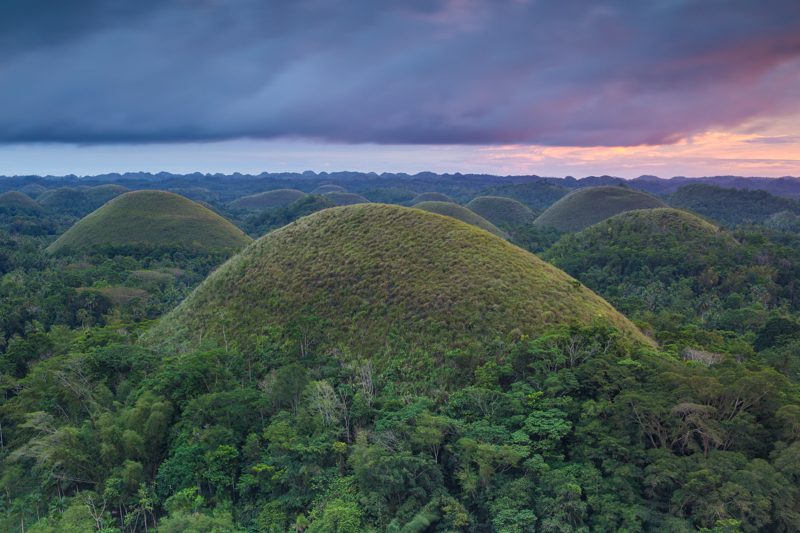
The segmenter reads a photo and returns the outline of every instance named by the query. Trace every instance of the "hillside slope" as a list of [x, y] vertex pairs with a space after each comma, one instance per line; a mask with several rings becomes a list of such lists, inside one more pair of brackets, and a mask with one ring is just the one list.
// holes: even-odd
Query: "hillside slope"
[[623, 187], [604, 186], [579, 189], [563, 197], [544, 212], [535, 221], [536, 226], [551, 227], [563, 232], [577, 232], [612, 216], [631, 210], [666, 207], [662, 201], [646, 193]]
[[646, 342], [636, 328], [609, 304], [558, 269], [503, 240], [454, 219], [398, 206], [366, 204], [324, 210], [266, 235], [218, 269], [173, 312], [166, 317], [148, 334], [149, 342], [165, 345], [191, 345], [205, 338], [249, 347], [271, 327], [279, 326], [285, 335], [294, 336], [318, 332], [312, 341], [323, 349], [371, 354], [387, 344], [427, 349], [456, 347], [515, 334], [533, 334], [559, 324], [607, 321], [629, 335]]
[[467, 208], [458, 204], [446, 202], [429, 201], [413, 205], [414, 208], [454, 218], [487, 231], [502, 238], [507, 238], [507, 234], [490, 222]]
[[47, 252], [54, 253], [83, 250], [97, 251], [134, 248], [155, 249], [190, 250], [200, 252], [231, 252], [241, 249], [252, 240], [231, 223], [207, 208], [186, 198], [170, 192], [145, 190], [131, 192], [121, 195], [79, 221], [47, 248]]
[[470, 210], [496, 225], [505, 227], [522, 225], [532, 221], [534, 218], [534, 212], [529, 208], [520, 202], [511, 198], [494, 196], [480, 196], [470, 201], [466, 206]]

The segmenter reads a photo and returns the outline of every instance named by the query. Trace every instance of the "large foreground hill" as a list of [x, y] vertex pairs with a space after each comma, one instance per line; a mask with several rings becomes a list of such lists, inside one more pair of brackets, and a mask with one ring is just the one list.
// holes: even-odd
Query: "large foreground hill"
[[563, 272], [498, 237], [451, 218], [397, 206], [364, 204], [321, 211], [265, 236], [217, 270], [149, 335], [154, 341], [190, 345], [203, 339], [242, 346], [252, 345], [272, 326], [299, 333], [311, 323], [320, 336], [313, 341], [331, 350], [372, 354], [391, 341], [392, 345], [428, 349], [462, 346], [499, 337], [539, 333], [555, 325], [608, 322], [632, 337], [645, 341], [641, 333], [609, 304]]

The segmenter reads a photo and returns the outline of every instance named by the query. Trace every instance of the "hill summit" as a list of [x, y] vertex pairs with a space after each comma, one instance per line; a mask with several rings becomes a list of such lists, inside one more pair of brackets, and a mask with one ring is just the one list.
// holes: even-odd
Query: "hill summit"
[[163, 191], [144, 190], [125, 193], [115, 198], [79, 221], [47, 248], [48, 252], [55, 253], [84, 250], [98, 251], [138, 249], [165, 249], [215, 253], [237, 251], [253, 240], [228, 221], [202, 205], [176, 194]]
[[443, 350], [518, 334], [535, 334], [557, 325], [608, 322], [631, 337], [647, 342], [641, 333], [611, 305], [560, 270], [500, 238], [454, 219], [405, 207], [376, 204], [363, 204], [322, 210], [266, 235], [215, 271], [186, 300], [148, 333], [149, 342], [170, 347], [188, 347], [207, 340], [252, 347], [260, 336], [277, 328], [287, 337], [338, 353], [377, 354], [390, 345], [396, 349]]
[[563, 232], [576, 232], [602, 221], [612, 216], [631, 210], [667, 207], [662, 201], [646, 193], [624, 187], [614, 186], [603, 186], [579, 189], [570, 193], [559, 200], [550, 207], [535, 220], [535, 224], [544, 227], [552, 227]]

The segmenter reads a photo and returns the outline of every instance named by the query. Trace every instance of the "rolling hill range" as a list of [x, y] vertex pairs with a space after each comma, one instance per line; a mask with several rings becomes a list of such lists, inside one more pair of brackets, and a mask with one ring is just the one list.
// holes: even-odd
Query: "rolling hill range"
[[247, 245], [252, 240], [235, 226], [206, 207], [176, 194], [162, 191], [135, 191], [121, 195], [79, 221], [46, 249], [50, 254], [77, 251], [99, 251], [125, 249], [151, 249], [188, 250], [197, 252], [228, 253], [236, 251]]
[[442, 215], [451, 217], [466, 223], [480, 228], [500, 237], [507, 238], [507, 234], [489, 221], [465, 207], [454, 203], [434, 201], [426, 201], [413, 205], [414, 208]]
[[709, 184], [697, 183], [684, 186], [679, 189], [671, 196], [669, 201], [672, 206], [690, 210], [726, 225], [732, 226], [749, 223], [764, 223], [773, 215], [782, 211], [788, 211], [800, 215], [800, 200], [776, 196], [762, 190], [749, 190], [724, 188]]
[[470, 201], [466, 206], [469, 209], [497, 226], [505, 227], [522, 225], [532, 221], [535, 217], [533, 211], [519, 201], [507, 197], [487, 196], [480, 196]]
[[551, 227], [563, 232], [576, 232], [622, 212], [640, 209], [646, 209], [666, 206], [662, 201], [646, 193], [623, 187], [609, 186], [602, 186], [576, 190], [565, 196], [550, 207], [535, 220], [536, 225], [544, 227]]
[[258, 210], [269, 209], [288, 206], [294, 202], [303, 198], [307, 195], [303, 192], [295, 189], [277, 189], [239, 198], [229, 203], [230, 207], [238, 209]]
[[428, 349], [462, 346], [512, 334], [536, 333], [561, 324], [607, 321], [632, 337], [647, 342], [640, 332], [608, 303], [553, 266], [495, 236], [454, 219], [403, 207], [373, 203], [324, 210], [270, 233], [224, 264], [146, 336], [148, 342], [164, 346], [191, 345], [204, 339], [250, 347], [268, 326], [279, 326], [284, 335], [301, 336], [307, 322], [320, 334], [314, 341], [319, 347], [341, 353], [379, 353], [390, 339], [393, 346]]

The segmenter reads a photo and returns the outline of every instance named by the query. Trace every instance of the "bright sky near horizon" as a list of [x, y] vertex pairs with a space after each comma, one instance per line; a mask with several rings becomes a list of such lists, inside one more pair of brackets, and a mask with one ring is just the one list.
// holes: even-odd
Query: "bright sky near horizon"
[[476, 172], [499, 174], [658, 176], [702, 175], [800, 176], [800, 3], [795, 0], [619, 0], [542, 2], [530, 0], [410, 0], [382, 2], [299, 0], [288, 2], [252, 0], [89, 0], [75, 4], [54, 0], [8, 0], [0, 19], [0, 175], [144, 171], [248, 173], [313, 170]]

